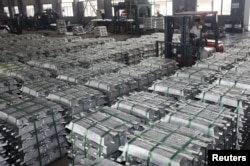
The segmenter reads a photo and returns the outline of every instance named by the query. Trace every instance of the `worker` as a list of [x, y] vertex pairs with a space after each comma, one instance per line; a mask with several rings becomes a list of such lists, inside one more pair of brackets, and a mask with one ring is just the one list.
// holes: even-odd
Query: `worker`
[[199, 19], [195, 19], [195, 24], [190, 31], [191, 38], [197, 39], [200, 38], [201, 32], [200, 23], [200, 19], [198, 18]]
[[161, 12], [157, 11], [157, 17], [163, 17], [163, 15], [159, 13]]
[[202, 25], [201, 20], [202, 19], [198, 18], [196, 19], [195, 20], [195, 24], [190, 31], [190, 34], [191, 44], [193, 44], [194, 48], [194, 53], [193, 53], [194, 55], [198, 53], [199, 53], [200, 48], [206, 45], [206, 34], [204, 33], [202, 33]]
[[105, 13], [100, 10], [101, 16], [104, 21], [105, 18]]

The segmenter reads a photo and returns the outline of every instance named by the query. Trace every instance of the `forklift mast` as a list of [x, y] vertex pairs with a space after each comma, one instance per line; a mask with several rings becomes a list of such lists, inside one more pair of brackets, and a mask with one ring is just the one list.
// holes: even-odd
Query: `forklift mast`
[[213, 38], [214, 42], [213, 46], [218, 53], [219, 49], [219, 42], [218, 44], [219, 36], [218, 18], [218, 16], [217, 12], [205, 11], [199, 11], [201, 12], [193, 11], [190, 11], [186, 12], [182, 12], [173, 14], [176, 16], [191, 16], [191, 20], [193, 23], [196, 18], [200, 18], [204, 23], [203, 22], [204, 26], [202, 26], [207, 28], [205, 29], [212, 30], [214, 32], [214, 36]]
[[[187, 64], [188, 58], [192, 56], [191, 54], [192, 46], [190, 42], [189, 34], [189, 30], [191, 23], [191, 17], [189, 16], [166, 16], [164, 22], [165, 20], [165, 28], [164, 32], [165, 38], [165, 58], [171, 58], [171, 59], [179, 55], [181, 56], [179, 62], [181, 67], [189, 65]], [[175, 29], [179, 29], [180, 31], [181, 39], [180, 37], [180, 42], [175, 42], [173, 41], [173, 37]]]

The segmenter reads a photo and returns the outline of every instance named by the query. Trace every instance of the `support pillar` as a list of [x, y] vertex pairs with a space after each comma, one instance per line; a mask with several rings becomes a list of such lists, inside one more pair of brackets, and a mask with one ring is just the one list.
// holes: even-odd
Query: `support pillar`
[[36, 8], [35, 12], [37, 13], [41, 13], [42, 11], [42, 5], [41, 0], [35, 0], [35, 7], [36, 5], [35, 10]]
[[112, 9], [113, 11], [112, 6], [111, 0], [104, 0], [104, 10], [106, 19], [112, 19]]
[[249, 31], [250, 31], [250, 1], [249, 0], [245, 0], [245, 4], [244, 15], [244, 28]]
[[8, 0], [8, 9], [9, 7], [10, 18], [14, 18], [14, 0]]
[[23, 13], [22, 14], [24, 13], [23, 6], [24, 8], [23, 4], [23, 0], [18, 0], [18, 5], [19, 13]]
[[2, 0], [0, 0], [0, 13], [4, 12], [3, 5], [3, 4]]

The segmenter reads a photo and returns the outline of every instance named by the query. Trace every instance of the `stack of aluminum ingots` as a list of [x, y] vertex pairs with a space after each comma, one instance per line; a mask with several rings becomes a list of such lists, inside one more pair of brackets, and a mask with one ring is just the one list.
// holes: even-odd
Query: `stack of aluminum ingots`
[[141, 61], [140, 65], [144, 66], [153, 67], [151, 68], [156, 68], [160, 69], [162, 73], [160, 74], [163, 76], [168, 76], [174, 74], [174, 73], [177, 69], [177, 64], [175, 60], [169, 59], [165, 59], [157, 57], [151, 57], [146, 59], [145, 59]]
[[144, 53], [143, 57], [150, 57], [155, 56], [156, 52], [156, 47], [155, 40], [154, 42], [148, 43], [147, 42], [144, 46]]
[[87, 82], [90, 79], [103, 73], [101, 73], [97, 71], [92, 71], [87, 69], [79, 68], [78, 66], [78, 68], [62, 70], [58, 72], [58, 74], [57, 79], [65, 81], [72, 83], [79, 84], [83, 84]]
[[204, 69], [208, 69], [217, 71], [230, 70], [232, 67], [233, 69], [233, 63], [235, 63], [235, 59], [230, 60], [228, 59], [211, 58], [210, 57], [205, 60], [203, 61], [197, 61], [193, 67], [196, 67]]
[[154, 29], [155, 27], [155, 23], [152, 17], [143, 17], [143, 21], [144, 29], [151, 30], [149, 29]]
[[[6, 151], [8, 143], [8, 141], [4, 138], [7, 138], [3, 135], [2, 134], [1, 130], [0, 132], [0, 165], [4, 166], [6, 165], [10, 165], [8, 161], [9, 157], [8, 159], [7, 153], [7, 149]], [[0, 130], [3, 128], [5, 127], [1, 124], [4, 124], [4, 122], [0, 121], [0, 125], [1, 129]]]
[[125, 123], [126, 126], [131, 129], [130, 133], [131, 132], [135, 130], [139, 130], [143, 129], [143, 124], [145, 124], [145, 119], [140, 118], [123, 111], [110, 107], [104, 106], [106, 107], [101, 107], [94, 109], [96, 110], [91, 109], [92, 112], [96, 112], [98, 111], [102, 113], [106, 114], [115, 118], [116, 118]]
[[137, 46], [136, 48], [133, 46], [128, 46], [126, 51], [123, 52], [126, 53], [122, 55], [124, 55], [120, 61], [128, 65], [134, 64], [138, 64], [141, 60], [142, 59], [140, 50]]
[[46, 165], [52, 162], [66, 154], [66, 150], [68, 146], [66, 138], [64, 136], [66, 131], [64, 126], [65, 122], [64, 118], [61, 112], [65, 111], [60, 105], [47, 101], [48, 100], [35, 99], [31, 97], [23, 95], [22, 99], [15, 95], [11, 96], [12, 101], [10, 101], [4, 96], [9, 96], [1, 93], [1, 99], [7, 103], [12, 102], [11, 104], [6, 104], [4, 108], [0, 109], [0, 118], [4, 123], [0, 130], [1, 134], [8, 138], [8, 144], [6, 148], [9, 160], [10, 165], [35, 165], [33, 166], [41, 165], [39, 166]]
[[250, 78], [248, 74], [250, 74], [247, 72], [243, 73], [235, 71], [226, 71], [221, 77], [217, 79], [216, 83], [220, 85], [232, 87], [233, 86], [237, 88], [245, 89], [250, 90]]
[[227, 47], [226, 52], [231, 54], [237, 57], [250, 59], [248, 58], [249, 54], [249, 48], [245, 48], [231, 47], [232, 48], [228, 48]]
[[49, 77], [51, 75], [48, 71], [41, 69], [37, 68], [33, 68], [29, 67], [25, 68], [21, 67], [21, 68], [10, 69], [6, 69], [3, 73], [7, 76], [14, 77], [17, 81], [22, 83], [25, 82], [30, 82], [34, 80], [41, 80], [45, 77]]
[[204, 84], [199, 81], [190, 79], [173, 77], [165, 77], [161, 80], [157, 80], [150, 88], [149, 86], [149, 90], [166, 96], [171, 96], [179, 98], [191, 99], [195, 98], [195, 94], [196, 95], [200, 92], [199, 89], [201, 86], [205, 86], [205, 84]]
[[81, 112], [87, 112], [90, 108], [94, 108], [96, 106], [102, 106], [107, 103], [106, 102], [104, 94], [99, 91], [83, 86], [79, 85], [78, 85], [70, 87], [61, 89], [62, 90], [57, 90], [53, 92], [50, 92], [48, 96], [47, 97], [48, 99], [63, 105], [71, 108], [71, 111], [69, 112], [68, 113], [70, 117], [73, 117], [71, 116]]
[[28, 67], [28, 66], [18, 62], [13, 62], [15, 63], [0, 63], [0, 74], [1, 74], [7, 71], [13, 71], [27, 69]]
[[73, 61], [69, 59], [63, 58], [44, 58], [42, 59], [36, 59], [28, 61], [27, 64], [33, 66], [50, 70], [51, 71], [57, 72], [61, 70], [66, 69], [71, 67], [72, 68], [78, 65], [78, 63]]
[[215, 81], [217, 76], [218, 76], [218, 72], [216, 72], [216, 71], [203, 68], [198, 68], [200, 67], [195, 68], [191, 68], [192, 67], [188, 68], [184, 68], [181, 70], [177, 71], [175, 75], [173, 76], [181, 78], [197, 80], [197, 81], [211, 83]]
[[2, 52], [1, 50], [0, 57], [0, 62], [3, 63], [1, 62], [7, 63], [15, 61], [18, 61], [18, 57], [13, 55], [13, 52], [12, 52], [8, 50], [3, 50]]
[[175, 103], [175, 101], [173, 98], [165, 97], [160, 95], [147, 92], [140, 92], [138, 93], [134, 93], [127, 97], [124, 97], [120, 99], [112, 107], [125, 113], [133, 115], [141, 119], [141, 122], [142, 120], [144, 124], [151, 124], [157, 121], [158, 121], [166, 115], [166, 108], [167, 108], [171, 107], [169, 106]]
[[57, 90], [62, 89], [65, 87], [69, 86], [62, 81], [53, 78], [49, 78], [49, 77], [47, 78], [42, 80], [34, 81], [26, 83], [23, 84], [20, 90], [24, 93], [29, 94], [29, 95], [41, 98], [47, 97], [49, 94], [50, 93]]
[[213, 139], [213, 143], [217, 149], [230, 149], [234, 148], [236, 138], [235, 135], [232, 135], [235, 129], [236, 124], [235, 119], [236, 114], [231, 111], [231, 109], [227, 109], [223, 107], [215, 105], [208, 104], [198, 101], [189, 100], [187, 101], [182, 101], [173, 106], [166, 111], [170, 112], [161, 120], [164, 122], [188, 127], [189, 128], [197, 130], [203, 133], [208, 137]]
[[117, 73], [110, 73], [112, 74], [107, 74], [96, 77], [91, 79], [85, 83], [86, 86], [99, 90], [103, 91], [107, 97], [108, 103], [110, 104], [118, 97], [128, 93], [135, 90], [137, 88], [138, 88], [137, 82], [135, 81], [133, 77], [121, 75]]
[[232, 69], [231, 70], [231, 71], [235, 71], [243, 73], [245, 72], [249, 72], [250, 71], [249, 66], [249, 62], [247, 61], [245, 62], [238, 63], [237, 65], [234, 65], [236, 66]]
[[211, 58], [218, 59], [219, 61], [223, 61], [224, 60], [228, 61], [232, 63], [238, 63], [236, 62], [246, 61], [248, 56], [247, 54], [233, 54], [229, 52], [230, 53], [221, 53], [215, 52], [217, 53], [212, 53], [214, 54], [210, 57], [209, 56], [209, 60]]
[[126, 65], [124, 64], [111, 61], [103, 61], [105, 62], [94, 64], [92, 64], [89, 69], [89, 70], [94, 71], [96, 71], [102, 74], [109, 73], [117, 72], [119, 70], [126, 67]]
[[144, 86], [148, 86], [154, 81], [160, 78], [162, 73], [160, 69], [158, 68], [151, 67], [139, 65], [134, 65], [136, 66], [130, 66], [126, 68], [121, 69], [118, 73], [124, 76], [129, 76], [135, 79], [138, 83], [138, 88], [143, 88]]
[[117, 152], [120, 146], [125, 144], [126, 138], [126, 134], [130, 129], [127, 123], [120, 120], [118, 116], [95, 110], [89, 113], [82, 113], [80, 117], [70, 122], [66, 127], [71, 133], [67, 136], [69, 144], [71, 142], [71, 147], [68, 152], [68, 156], [73, 159], [73, 165], [79, 165], [82, 159], [90, 159], [93, 157], [110, 158], [112, 156]]
[[131, 165], [135, 166], [138, 165], [147, 166], [152, 165], [156, 166], [161, 165], [189, 166], [194, 165], [207, 165], [207, 149], [213, 149], [213, 143], [211, 139], [206, 137], [202, 133], [195, 130], [184, 127], [181, 127], [176, 125], [159, 123], [159, 124], [152, 126], [148, 127], [144, 130], [140, 132], [136, 131], [134, 135], [129, 135], [129, 139], [125, 146], [121, 146], [119, 149], [123, 152], [117, 161], [121, 162], [126, 161], [126, 165]]
[[101, 37], [108, 36], [107, 27], [105, 26], [98, 26], [94, 28], [94, 33], [96, 37]]
[[249, 100], [249, 95], [250, 95], [247, 89], [235, 88], [237, 87], [232, 86], [212, 85], [212, 86], [208, 88], [202, 89], [202, 92], [196, 97], [204, 101], [209, 102], [229, 107], [236, 115], [235, 114], [236, 119], [235, 120], [236, 124], [235, 126], [235, 130], [233, 134], [237, 136], [236, 149], [241, 149], [245, 144], [249, 136], [249, 128], [250, 124], [249, 105], [250, 105]]
[[60, 34], [66, 34], [67, 31], [66, 26], [66, 21], [64, 20], [58, 20], [56, 21], [57, 27], [57, 33]]
[[0, 93], [6, 92], [10, 92], [14, 93], [18, 91], [18, 85], [15, 79], [12, 78], [4, 75], [0, 75]]
[[101, 166], [123, 166], [113, 161], [106, 159], [102, 159], [104, 158], [97, 157], [91, 160], [89, 159], [82, 159], [78, 157], [80, 156], [76, 156], [75, 159], [77, 161], [79, 161], [79, 164], [68, 164], [71, 166], [98, 166], [96, 165]]
[[165, 25], [164, 24], [164, 17], [156, 17], [154, 18], [155, 22], [155, 25], [157, 30], [164, 30]]

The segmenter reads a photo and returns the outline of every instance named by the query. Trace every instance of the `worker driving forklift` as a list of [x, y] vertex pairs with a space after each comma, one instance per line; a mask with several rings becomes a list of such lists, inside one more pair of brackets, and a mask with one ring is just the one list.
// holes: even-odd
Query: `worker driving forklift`
[[200, 59], [200, 49], [206, 46], [207, 44], [207, 35], [205, 31], [205, 26], [204, 28], [203, 22], [200, 18], [196, 18], [194, 21], [194, 24], [190, 31], [190, 42], [193, 46], [194, 50], [193, 48], [193, 55], [199, 59]]

